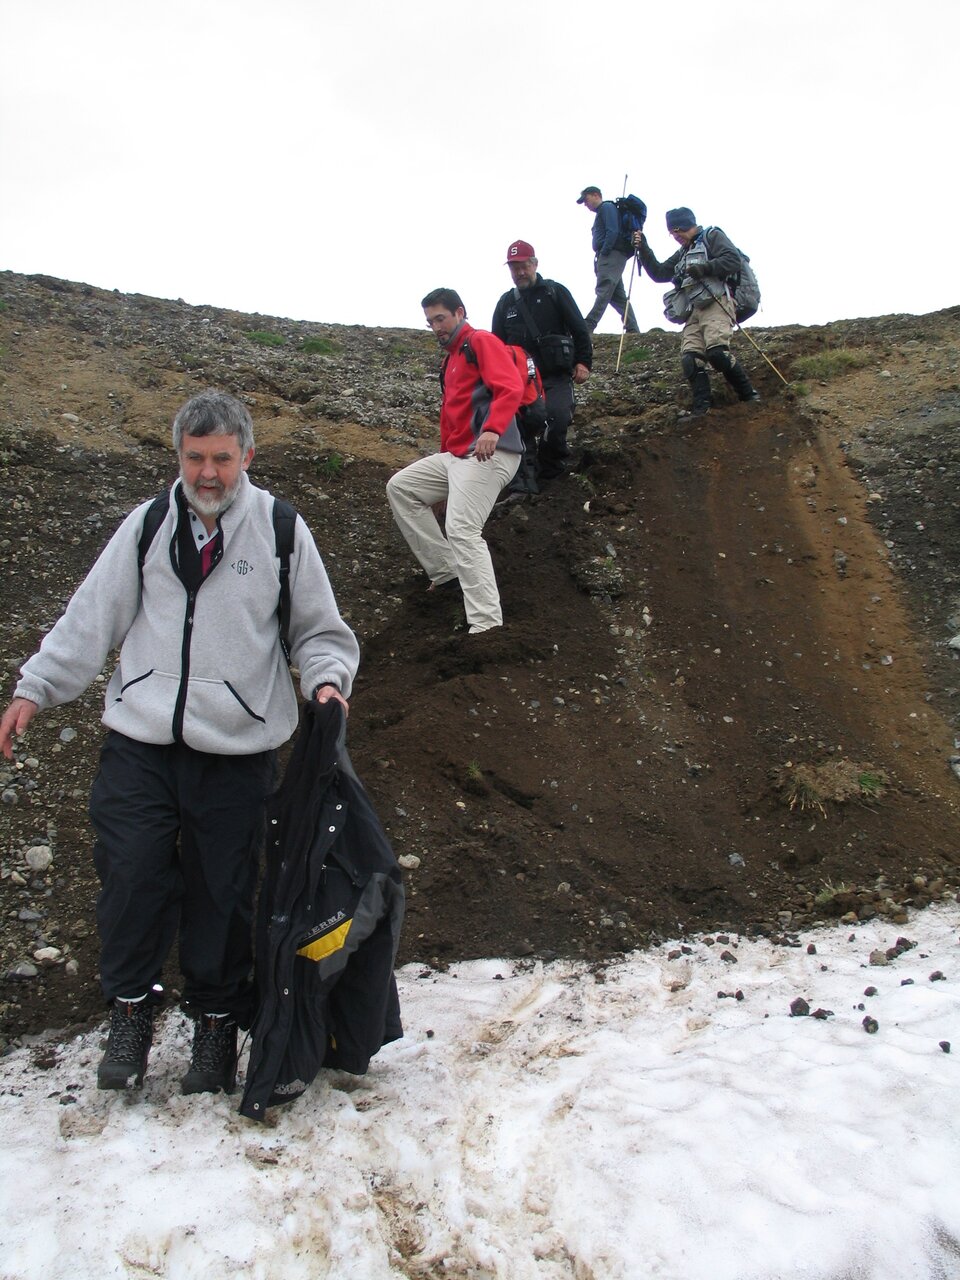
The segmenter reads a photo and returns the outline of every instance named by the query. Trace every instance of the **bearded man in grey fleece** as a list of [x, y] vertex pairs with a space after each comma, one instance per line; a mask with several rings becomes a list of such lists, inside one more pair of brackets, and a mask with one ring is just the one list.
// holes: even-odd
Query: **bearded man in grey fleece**
[[[141, 504], [123, 521], [35, 655], [24, 664], [12, 701], [0, 720], [0, 749], [7, 758], [37, 712], [75, 699], [93, 682], [113, 649], [120, 657], [107, 686], [102, 720], [107, 730], [89, 809], [96, 834], [94, 858], [101, 885], [97, 908], [103, 993], [112, 1011], [109, 1041], [97, 1075], [100, 1089], [141, 1085], [150, 1047], [161, 969], [178, 933], [184, 1009], [196, 1019], [192, 1059], [181, 1085], [185, 1093], [234, 1090], [238, 1027], [248, 1027], [252, 1011], [252, 921], [266, 797], [275, 785], [275, 752], [295, 731], [299, 710], [279, 632], [280, 565], [272, 494], [251, 484], [247, 472], [254, 456], [253, 424], [245, 405], [229, 395], [210, 390], [187, 401], [173, 420], [173, 442], [181, 466], [152, 539], [142, 532], [153, 502]], [[297, 515], [289, 567], [289, 646], [304, 697], [346, 702], [358, 664], [358, 642], [342, 618], [312, 534]]]

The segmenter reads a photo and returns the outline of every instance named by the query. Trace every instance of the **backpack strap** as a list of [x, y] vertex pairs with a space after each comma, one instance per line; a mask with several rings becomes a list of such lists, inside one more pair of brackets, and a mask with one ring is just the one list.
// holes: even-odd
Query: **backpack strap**
[[153, 499], [146, 511], [138, 544], [138, 577], [142, 590], [143, 568], [146, 556], [164, 520], [169, 509], [170, 497], [169, 491], [165, 491]]
[[279, 622], [280, 644], [289, 665], [290, 659], [290, 647], [289, 634], [291, 603], [289, 579], [291, 558], [294, 544], [297, 513], [292, 504], [280, 498], [275, 498], [272, 516], [275, 535], [276, 551], [280, 564], [279, 571], [280, 583], [277, 613]]
[[[739, 285], [741, 277], [741, 273], [739, 270], [726, 279], [734, 290]], [[713, 226], [702, 227], [702, 237], [707, 248], [709, 258], [709, 246], [707, 242], [708, 233], [720, 229]], [[743, 257], [740, 250], [730, 240], [730, 243], [738, 255], [738, 257]]]
[[[281, 647], [288, 664], [290, 659], [289, 631], [291, 603], [289, 580], [291, 559], [294, 546], [297, 513], [292, 504], [280, 498], [275, 498], [272, 515], [275, 538], [276, 553], [280, 563], [279, 573], [280, 583], [277, 613], [278, 617]], [[170, 495], [167, 490], [153, 499], [146, 511], [138, 544], [138, 574], [142, 590], [143, 568], [146, 556], [169, 510]]]
[[535, 342], [539, 342], [542, 335], [540, 330], [534, 318], [521, 295], [521, 291], [515, 287], [513, 291], [517, 306], [523, 318], [525, 324]]
[[[459, 349], [459, 354], [463, 354], [465, 359], [468, 364], [478, 365], [478, 361], [469, 344], [469, 340], [465, 337]], [[445, 379], [446, 369], [451, 356], [449, 352], [444, 355], [439, 374], [439, 382], [442, 395], [445, 391]]]

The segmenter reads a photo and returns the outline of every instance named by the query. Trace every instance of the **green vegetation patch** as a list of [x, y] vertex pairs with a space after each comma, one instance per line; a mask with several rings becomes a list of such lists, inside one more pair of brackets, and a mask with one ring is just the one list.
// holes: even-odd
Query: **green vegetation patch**
[[329, 355], [335, 353], [338, 349], [338, 344], [329, 338], [318, 337], [303, 339], [299, 345], [299, 350], [304, 353], [308, 354]]
[[640, 347], [627, 349], [622, 356], [621, 365], [630, 365], [644, 362], [650, 358], [652, 354], [651, 349], [645, 345]]
[[247, 332], [247, 337], [256, 344], [264, 346], [275, 347], [281, 346], [285, 344], [285, 339], [282, 335], [269, 331], [256, 330]]
[[827, 879], [815, 897], [815, 904], [822, 909], [832, 906], [839, 896], [849, 894], [852, 890], [846, 882], [841, 881], [835, 885], [831, 880]]
[[796, 377], [823, 380], [830, 380], [854, 369], [861, 368], [874, 363], [874, 356], [862, 349], [838, 348], [823, 351], [812, 355], [800, 357], [794, 362], [793, 370]]
[[329, 480], [336, 478], [341, 474], [345, 465], [345, 460], [342, 455], [334, 451], [322, 458], [316, 459], [315, 466], [318, 477]]
[[791, 810], [803, 813], [812, 811], [826, 817], [828, 803], [838, 806], [854, 801], [864, 803], [880, 801], [889, 788], [889, 780], [884, 771], [869, 764], [857, 763], [843, 758], [815, 765], [809, 763], [787, 764], [773, 771], [774, 788], [779, 794], [781, 802]]

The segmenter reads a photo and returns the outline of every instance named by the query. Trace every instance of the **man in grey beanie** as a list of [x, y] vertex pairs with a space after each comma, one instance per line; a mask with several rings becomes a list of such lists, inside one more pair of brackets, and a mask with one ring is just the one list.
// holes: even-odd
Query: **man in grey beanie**
[[739, 251], [718, 227], [702, 228], [689, 207], [679, 207], [666, 212], [667, 231], [681, 247], [664, 262], [659, 262], [650, 249], [643, 232], [637, 232], [634, 238], [643, 267], [654, 281], [662, 282], [672, 281], [683, 305], [669, 318], [684, 325], [681, 337], [681, 366], [693, 392], [692, 415], [700, 416], [708, 412], [712, 404], [708, 366], [720, 372], [743, 402], [759, 401], [760, 397], [743, 368], [730, 352], [730, 337], [737, 318], [730, 282], [739, 275], [741, 264]]

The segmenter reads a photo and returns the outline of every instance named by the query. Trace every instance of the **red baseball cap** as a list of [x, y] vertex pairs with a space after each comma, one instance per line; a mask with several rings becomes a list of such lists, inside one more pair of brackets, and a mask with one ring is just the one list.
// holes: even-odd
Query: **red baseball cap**
[[522, 240], [517, 240], [510, 245], [507, 252], [507, 260], [505, 265], [509, 265], [514, 262], [524, 261], [536, 258], [535, 250], [531, 244]]

